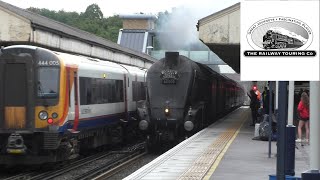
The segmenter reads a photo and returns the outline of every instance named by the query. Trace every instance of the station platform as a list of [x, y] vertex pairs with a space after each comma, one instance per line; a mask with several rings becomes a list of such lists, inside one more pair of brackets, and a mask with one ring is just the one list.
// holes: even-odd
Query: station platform
[[[157, 158], [151, 162], [125, 178], [126, 180], [147, 179], [189, 179], [232, 180], [252, 180], [269, 179], [269, 175], [276, 174], [276, 142], [272, 142], [271, 158], [268, 158], [268, 141], [262, 141], [252, 140], [254, 133], [254, 127], [248, 125], [251, 123], [250, 108], [245, 106], [237, 109], [208, 127], [182, 142]], [[296, 149], [295, 170], [296, 176], [300, 177], [302, 172], [306, 171], [309, 167], [309, 145], [297, 144]]]

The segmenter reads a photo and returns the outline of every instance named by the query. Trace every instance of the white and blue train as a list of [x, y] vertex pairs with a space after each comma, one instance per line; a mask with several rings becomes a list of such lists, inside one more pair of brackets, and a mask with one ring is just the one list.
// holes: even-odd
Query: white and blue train
[[1, 50], [0, 55], [0, 164], [38, 164], [61, 161], [75, 157], [84, 149], [93, 148], [122, 141], [123, 137], [131, 129], [137, 129], [137, 118], [136, 107], [138, 101], [145, 100], [146, 95], [145, 84], [146, 69], [115, 63], [87, 57], [57, 52], [35, 46], [18, 45], [7, 47]]

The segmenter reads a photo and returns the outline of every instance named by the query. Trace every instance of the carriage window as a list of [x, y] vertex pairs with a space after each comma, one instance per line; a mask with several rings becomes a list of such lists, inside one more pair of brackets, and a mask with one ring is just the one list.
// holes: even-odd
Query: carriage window
[[80, 82], [80, 105], [98, 104], [115, 103], [124, 101], [123, 86], [123, 80], [106, 79], [92, 78], [85, 77], [81, 77], [79, 78]]
[[39, 67], [38, 72], [37, 92], [38, 97], [47, 99], [53, 98], [57, 98], [59, 94], [59, 89], [58, 91], [59, 85], [59, 70], [58, 68], [46, 67]]
[[133, 81], [132, 84], [132, 93], [133, 101], [145, 100], [146, 98], [145, 84], [146, 83], [142, 82]]

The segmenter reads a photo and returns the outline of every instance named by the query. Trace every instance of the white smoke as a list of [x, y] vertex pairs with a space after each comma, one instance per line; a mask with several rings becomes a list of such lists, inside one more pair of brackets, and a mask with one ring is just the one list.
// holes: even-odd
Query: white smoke
[[170, 13], [168, 18], [163, 18], [161, 23], [159, 28], [158, 26], [159, 35], [158, 33], [157, 38], [160, 42], [161, 49], [171, 49], [173, 48], [178, 49], [182, 49], [188, 47], [192, 45], [204, 46], [202, 42], [199, 39], [198, 32], [196, 26], [199, 20], [208, 15], [212, 14], [214, 12], [208, 9], [202, 8], [195, 8], [183, 6], [184, 7], [173, 8], [172, 12]]
[[306, 39], [300, 35], [299, 35], [284, 28], [280, 27], [271, 27], [273, 28], [268, 29], [273, 31], [279, 33], [283, 35], [286, 35], [290, 37], [295, 38], [303, 42], [304, 45], [307, 41], [307, 39]]

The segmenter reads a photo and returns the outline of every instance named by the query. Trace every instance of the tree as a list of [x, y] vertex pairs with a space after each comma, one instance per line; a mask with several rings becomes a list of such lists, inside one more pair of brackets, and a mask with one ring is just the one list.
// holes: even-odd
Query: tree
[[86, 9], [86, 10], [82, 15], [86, 18], [90, 19], [94, 20], [92, 19], [96, 19], [100, 20], [103, 19], [103, 14], [100, 8], [97, 4], [93, 4], [89, 5]]
[[80, 14], [76, 12], [67, 12], [63, 10], [58, 11], [58, 12], [46, 9], [42, 9], [36, 8], [31, 7], [26, 10], [28, 10], [41, 15], [49, 18], [69, 25], [91, 33], [104, 38], [112, 41], [117, 43], [119, 29], [123, 28], [122, 27], [122, 20], [117, 15], [112, 17], [104, 18], [99, 6], [96, 4], [92, 4], [87, 7], [85, 12]]

